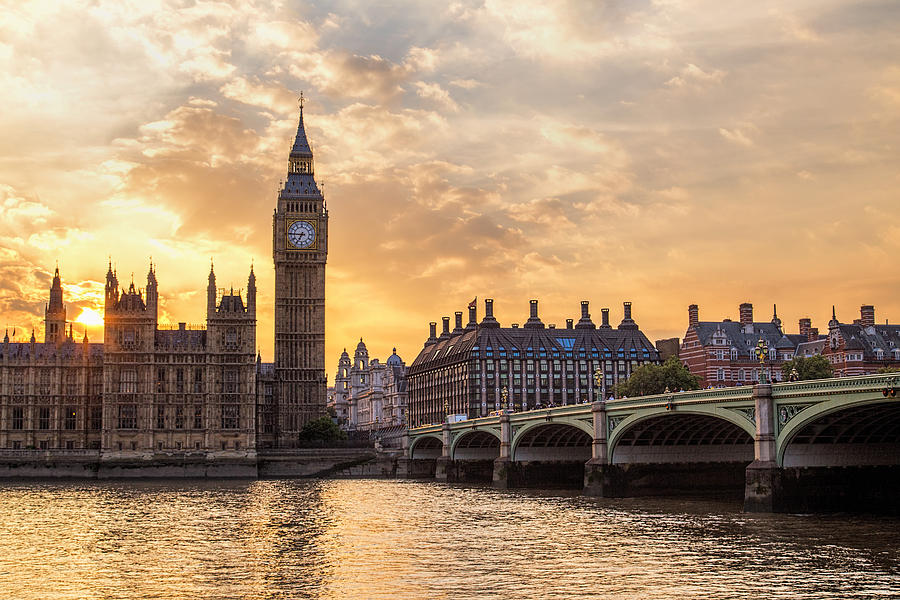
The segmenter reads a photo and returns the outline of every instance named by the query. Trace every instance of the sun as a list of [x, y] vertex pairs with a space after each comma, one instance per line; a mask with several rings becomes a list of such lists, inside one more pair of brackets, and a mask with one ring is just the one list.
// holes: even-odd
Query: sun
[[92, 308], [84, 307], [81, 313], [74, 321], [91, 327], [104, 325], [103, 319], [102, 315]]

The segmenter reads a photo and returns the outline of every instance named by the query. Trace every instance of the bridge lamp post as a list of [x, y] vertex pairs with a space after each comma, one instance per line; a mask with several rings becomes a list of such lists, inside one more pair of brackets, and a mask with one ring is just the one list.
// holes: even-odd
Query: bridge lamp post
[[758, 382], [760, 384], [764, 384], [768, 383], [765, 371], [765, 363], [768, 353], [767, 345], [761, 337], [757, 344], [755, 351], [759, 360], [760, 368]]
[[603, 375], [602, 367], [598, 367], [595, 371], [593, 377], [595, 382], [595, 386], [601, 397], [594, 399], [605, 400], [605, 396], [606, 392], [605, 387], [605, 381]]
[[507, 386], [505, 386], [501, 389], [502, 405], [506, 405], [511, 412], [514, 408], [511, 400], [509, 400], [509, 395]]

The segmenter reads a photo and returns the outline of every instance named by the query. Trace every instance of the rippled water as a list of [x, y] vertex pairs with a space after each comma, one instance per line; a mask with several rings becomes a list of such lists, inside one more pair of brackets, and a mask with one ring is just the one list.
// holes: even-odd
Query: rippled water
[[301, 481], [281, 480], [242, 482], [176, 481], [150, 482], [0, 483], [0, 596], [25, 599], [66, 598], [449, 598], [900, 598], [900, 522], [896, 518], [798, 515], [758, 516], [741, 514], [739, 505], [682, 500], [597, 500], [577, 496], [402, 481], [364, 480]]

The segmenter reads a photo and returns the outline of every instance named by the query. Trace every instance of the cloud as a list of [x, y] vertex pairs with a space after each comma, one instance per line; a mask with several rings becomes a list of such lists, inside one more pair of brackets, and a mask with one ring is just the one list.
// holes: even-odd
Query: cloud
[[422, 82], [423, 81], [415, 82], [416, 92], [419, 97], [431, 101], [439, 107], [451, 112], [458, 112], [460, 109], [456, 102], [451, 98], [449, 93], [437, 84]]
[[[403, 2], [390, 12], [368, 5], [76, 1], [64, 4], [34, 1], [10, 5], [0, 16], [0, 259], [0, 305], [8, 322], [39, 323], [53, 266], [59, 258], [67, 297], [76, 306], [91, 306], [111, 254], [122, 275], [145, 272], [151, 254], [158, 267], [165, 319], [202, 322], [209, 258], [214, 257], [222, 285], [244, 286], [251, 259], [259, 279], [259, 339], [264, 358], [271, 359], [272, 319], [271, 213], [296, 124], [298, 91], [306, 94], [305, 120], [331, 217], [328, 275], [327, 366], [346, 342], [364, 335], [373, 349], [397, 347], [409, 361], [420, 347], [429, 321], [458, 309], [474, 296], [494, 295], [498, 313], [520, 321], [530, 297], [539, 297], [548, 323], [572, 316], [581, 297], [612, 306], [634, 299], [641, 325], [652, 336], [682, 335], [684, 305], [696, 301], [724, 313], [740, 298], [775, 296], [785, 312], [827, 313], [831, 303], [876, 302], [885, 315], [900, 314], [892, 281], [879, 266], [890, 261], [896, 206], [900, 42], [892, 28], [898, 10], [892, 3], [799, 0], [788, 7], [749, 3], [698, 4], [692, 1], [609, 3], [515, 1], [453, 2], [440, 9]], [[748, 280], [761, 246], [774, 248], [765, 276]], [[841, 286], [820, 284], [823, 259]], [[865, 198], [865, 210], [847, 213], [847, 198]]]
[[718, 130], [719, 134], [727, 140], [736, 144], [749, 147], [754, 145], [754, 143], [741, 129], [731, 129], [719, 128]]
[[682, 90], [690, 88], [695, 90], [704, 88], [708, 86], [721, 83], [726, 74], [724, 71], [716, 69], [705, 71], [693, 64], [688, 64], [681, 70], [680, 74], [672, 78], [666, 82], [666, 86]]

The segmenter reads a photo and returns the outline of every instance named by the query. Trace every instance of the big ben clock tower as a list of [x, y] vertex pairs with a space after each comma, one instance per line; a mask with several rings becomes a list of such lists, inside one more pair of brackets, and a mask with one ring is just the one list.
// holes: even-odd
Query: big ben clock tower
[[303, 98], [301, 93], [299, 123], [294, 143], [289, 155], [287, 179], [279, 193], [273, 221], [273, 255], [275, 270], [275, 360], [276, 443], [278, 447], [293, 447], [297, 445], [299, 432], [305, 423], [325, 414], [326, 390], [324, 347], [325, 329], [325, 267], [327, 255], [327, 234], [328, 216], [323, 197], [315, 182], [313, 155], [305, 133], [303, 117]]

